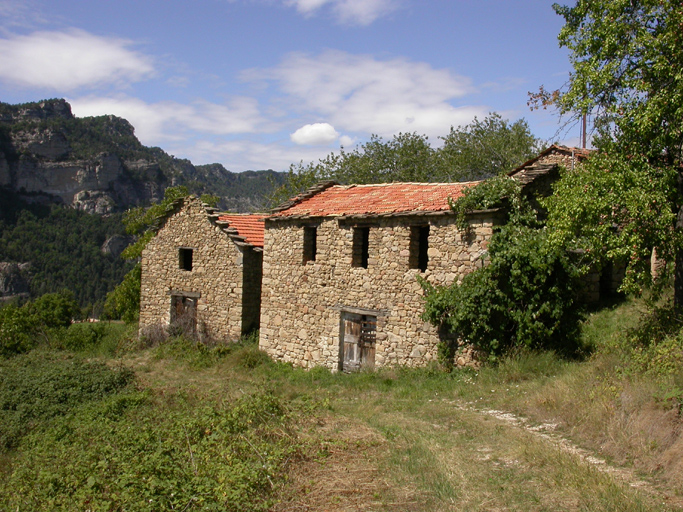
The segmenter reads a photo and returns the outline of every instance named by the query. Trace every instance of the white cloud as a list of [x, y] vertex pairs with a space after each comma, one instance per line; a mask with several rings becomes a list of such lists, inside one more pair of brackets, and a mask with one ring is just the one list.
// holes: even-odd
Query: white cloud
[[79, 117], [95, 116], [112, 114], [126, 119], [135, 127], [138, 138], [146, 145], [159, 145], [161, 141], [183, 140], [193, 131], [211, 135], [227, 135], [241, 133], [251, 133], [265, 129], [259, 126], [263, 121], [259, 113], [256, 99], [238, 97], [226, 104], [219, 104], [202, 101], [198, 101], [188, 105], [170, 101], [147, 103], [139, 99], [125, 96], [113, 97], [97, 97], [91, 96], [75, 99], [69, 99], [74, 114]]
[[61, 92], [109, 84], [123, 85], [145, 79], [153, 74], [154, 68], [150, 58], [129, 49], [133, 42], [124, 39], [100, 37], [81, 30], [74, 29], [66, 32], [37, 32], [24, 36], [16, 36], [0, 39], [0, 80], [24, 87], [49, 89]]
[[355, 25], [369, 25], [378, 19], [392, 12], [398, 8], [399, 4], [399, 0], [285, 0], [286, 5], [293, 6], [302, 14], [309, 17], [329, 4], [334, 15], [340, 23]]
[[349, 148], [353, 146], [356, 142], [357, 141], [353, 138], [349, 136], [344, 135], [339, 138], [340, 147], [341, 146], [345, 148]]
[[333, 126], [327, 123], [316, 123], [304, 125], [289, 136], [293, 142], [300, 145], [324, 145], [332, 143], [339, 137], [339, 133], [335, 130]]
[[345, 52], [330, 50], [316, 56], [298, 53], [288, 55], [278, 67], [264, 70], [248, 70], [243, 75], [243, 79], [256, 81], [263, 79], [274, 82], [288, 97], [291, 111], [304, 115], [324, 118], [338, 129], [365, 134], [375, 133], [387, 137], [402, 132], [416, 132], [434, 137], [447, 133], [450, 127], [468, 123], [476, 115], [484, 117], [489, 110], [482, 106], [457, 106], [453, 103], [476, 91], [469, 78], [457, 75], [446, 69], [435, 69], [425, 62], [413, 62], [403, 58], [380, 60], [368, 55], [353, 55]]

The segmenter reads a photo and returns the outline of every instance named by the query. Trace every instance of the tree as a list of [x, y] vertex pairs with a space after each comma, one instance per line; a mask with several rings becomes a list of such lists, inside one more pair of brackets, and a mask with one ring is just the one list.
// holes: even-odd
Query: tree
[[442, 160], [441, 166], [451, 172], [450, 177], [455, 181], [469, 181], [485, 179], [510, 170], [533, 157], [541, 150], [540, 141], [532, 135], [526, 121], [521, 119], [511, 123], [496, 113], [491, 113], [481, 121], [476, 116], [472, 123], [464, 127], [452, 128], [447, 136], [443, 137], [444, 145], [439, 153]]
[[[549, 223], [569, 231], [577, 245], [595, 251], [597, 260], [613, 255], [619, 243], [630, 243], [620, 253], [627, 258], [629, 283], [634, 287], [647, 282], [650, 277], [641, 260], [653, 249], [675, 264], [674, 303], [679, 310], [683, 305], [683, 170], [681, 159], [683, 142], [683, 6], [678, 0], [579, 0], [574, 7], [554, 5], [554, 9], [566, 22], [559, 35], [560, 45], [569, 49], [573, 67], [567, 87], [553, 98], [562, 114], [574, 119], [589, 113], [593, 116], [596, 134], [594, 144], [604, 155], [561, 186], [552, 201]], [[591, 205], [581, 190], [600, 200], [601, 205]], [[611, 179], [604, 176], [615, 171], [619, 176]], [[581, 225], [588, 217], [592, 223]]]
[[344, 184], [362, 184], [396, 182], [448, 182], [479, 179], [506, 172], [535, 155], [539, 148], [539, 141], [531, 134], [525, 120], [519, 120], [511, 124], [496, 113], [491, 113], [482, 122], [475, 118], [472, 124], [452, 130], [443, 140], [443, 146], [435, 149], [431, 146], [427, 136], [414, 133], [400, 133], [387, 141], [376, 135], [372, 135], [370, 140], [349, 151], [342, 148], [339, 153], [333, 153], [318, 161], [306, 165], [301, 162], [290, 166], [285, 184], [274, 191], [269, 198], [270, 205], [276, 206], [323, 180], [334, 180]]
[[439, 328], [446, 328], [451, 335], [440, 342], [439, 351], [444, 363], [451, 364], [455, 350], [459, 344], [472, 344], [493, 359], [515, 348], [551, 349], [567, 356], [574, 355], [578, 349], [579, 321], [582, 314], [576, 300], [579, 270], [567, 251], [548, 240], [549, 231], [541, 228], [537, 215], [524, 195], [520, 182], [501, 174], [467, 190], [465, 195], [451, 204], [460, 225], [466, 222], [466, 214], [471, 211], [506, 204], [509, 220], [491, 237], [486, 265], [466, 275], [460, 283], [456, 282], [449, 286], [432, 286], [424, 280], [420, 281], [425, 291], [425, 311], [423, 318]]

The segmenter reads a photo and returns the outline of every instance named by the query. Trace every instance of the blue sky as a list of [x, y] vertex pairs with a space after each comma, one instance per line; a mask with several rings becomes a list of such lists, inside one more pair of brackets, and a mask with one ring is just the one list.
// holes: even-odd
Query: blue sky
[[428, 135], [433, 146], [455, 126], [466, 124], [493, 111], [512, 121], [524, 117], [538, 138], [576, 145], [579, 134], [578, 127], [562, 130], [559, 118], [551, 112], [528, 110], [526, 92], [560, 87], [567, 79], [570, 66], [566, 50], [558, 48], [557, 37], [563, 20], [552, 11], [552, 1], [533, 0], [0, 0], [0, 102], [19, 103], [55, 97], [67, 98], [76, 116], [115, 114], [131, 121], [141, 142], [198, 164], [218, 162], [234, 172], [250, 169], [286, 170], [291, 163], [316, 160], [342, 147], [351, 148], [377, 134], [387, 139], [402, 131]]

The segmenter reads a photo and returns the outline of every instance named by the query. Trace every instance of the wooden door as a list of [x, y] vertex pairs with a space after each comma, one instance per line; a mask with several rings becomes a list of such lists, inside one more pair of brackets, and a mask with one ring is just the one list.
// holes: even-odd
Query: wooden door
[[361, 355], [360, 345], [361, 333], [361, 315], [346, 313], [343, 317], [343, 352], [342, 356], [343, 364], [342, 368], [344, 372], [351, 372], [360, 369]]
[[342, 319], [343, 340], [342, 349], [342, 371], [347, 372], [359, 371], [362, 368], [374, 368], [375, 348], [376, 317], [349, 313], [344, 313]]
[[194, 334], [196, 330], [196, 307], [197, 299], [190, 297], [178, 295], [172, 296], [171, 313], [171, 325], [173, 330], [177, 330], [181, 333], [186, 334]]

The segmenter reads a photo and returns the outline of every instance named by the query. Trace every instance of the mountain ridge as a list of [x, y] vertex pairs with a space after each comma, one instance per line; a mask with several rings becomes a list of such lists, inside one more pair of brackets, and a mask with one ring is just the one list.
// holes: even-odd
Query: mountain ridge
[[90, 213], [107, 214], [160, 201], [167, 187], [185, 185], [191, 193], [202, 194], [206, 193], [219, 196], [219, 208], [237, 212], [247, 212], [265, 209], [265, 194], [284, 181], [285, 173], [271, 170], [246, 171], [242, 173], [233, 173], [218, 163], [195, 166], [190, 160], [177, 158], [168, 154], [160, 148], [143, 146], [135, 135], [134, 127], [125, 119], [112, 115], [78, 118], [73, 115], [70, 104], [65, 99], [50, 99], [15, 105], [0, 102], [0, 185], [35, 201], [62, 203]]

